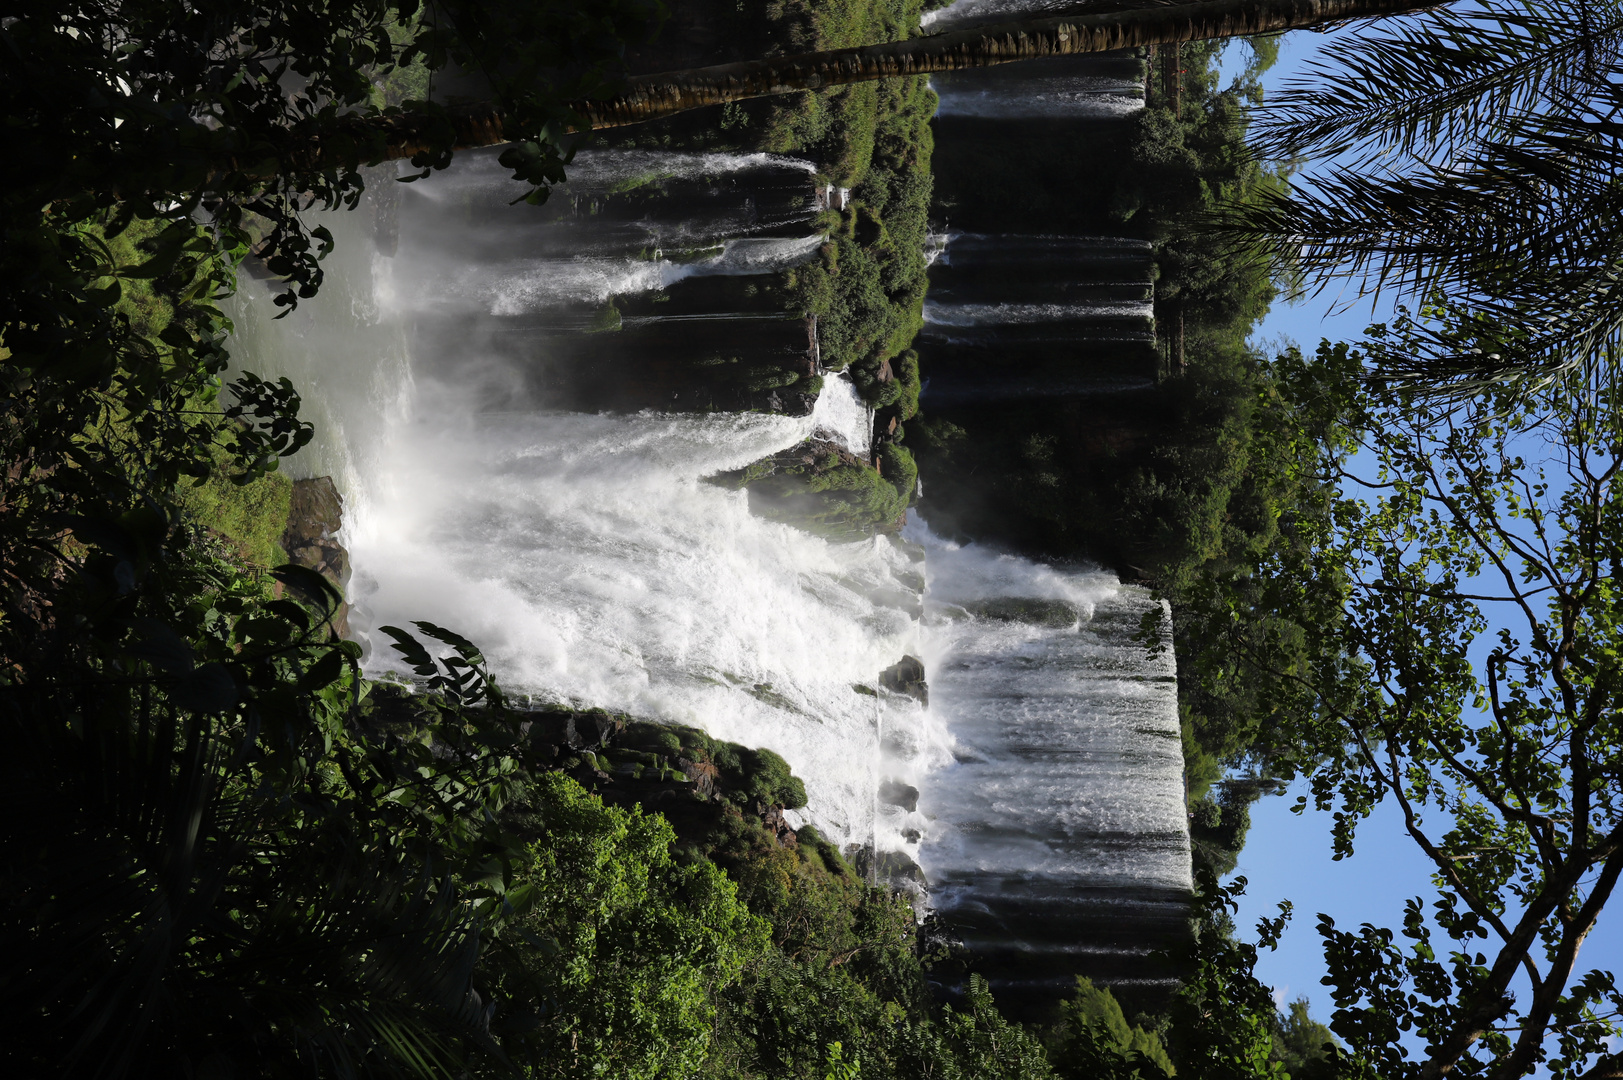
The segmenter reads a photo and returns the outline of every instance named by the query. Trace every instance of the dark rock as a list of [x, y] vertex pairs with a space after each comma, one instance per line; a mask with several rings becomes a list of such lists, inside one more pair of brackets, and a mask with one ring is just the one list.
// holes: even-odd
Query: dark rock
[[897, 806], [910, 813], [916, 811], [920, 792], [917, 788], [897, 780], [887, 779], [878, 786], [878, 797], [881, 802], [893, 806]]
[[537, 713], [522, 727], [533, 749], [549, 746], [561, 746], [573, 751], [592, 751], [610, 744], [615, 734], [623, 728], [623, 721], [604, 711], [575, 712], [566, 709]]
[[[302, 538], [308, 543], [332, 538], [342, 526], [342, 498], [330, 476], [294, 481], [291, 494], [289, 520], [285, 536], [292, 541]], [[290, 548], [296, 544], [287, 541], [283, 546]]]
[[886, 689], [915, 698], [922, 704], [928, 704], [928, 690], [922, 661], [912, 656], [904, 656], [902, 660], [881, 672], [879, 678], [880, 685]]
[[1061, 629], [1076, 625], [1080, 618], [1077, 609], [1064, 600], [1032, 598], [997, 598], [967, 603], [964, 608], [976, 617]]
[[679, 764], [683, 772], [694, 785], [697, 791], [707, 798], [717, 794], [721, 771], [713, 764], [708, 762], [695, 762], [685, 759], [679, 759]]
[[922, 839], [922, 834], [919, 830], [908, 828], [902, 831], [901, 835], [903, 840], [908, 843], [919, 843]]
[[[296, 481], [292, 484], [289, 519], [280, 542], [291, 562], [316, 571], [332, 584], [341, 597], [345, 594], [351, 573], [348, 552], [335, 538], [342, 525], [342, 498], [330, 476]], [[335, 612], [330, 624], [339, 637], [348, 637], [348, 602], [341, 602]]]
[[893, 887], [918, 892], [928, 887], [928, 881], [921, 867], [904, 852], [880, 851], [876, 858], [871, 845], [865, 845], [850, 853], [850, 860], [860, 876], [869, 877]]
[[928, 888], [928, 881], [921, 867], [904, 852], [881, 852], [876, 862], [877, 875], [882, 880], [898, 886], [910, 883], [923, 888]]

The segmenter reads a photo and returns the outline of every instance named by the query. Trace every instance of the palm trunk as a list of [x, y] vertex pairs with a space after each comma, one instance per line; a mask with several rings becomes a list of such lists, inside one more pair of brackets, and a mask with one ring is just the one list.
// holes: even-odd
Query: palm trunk
[[[571, 103], [588, 127], [598, 129], [630, 125], [712, 105], [875, 80], [1132, 47], [1229, 38], [1321, 26], [1338, 21], [1403, 14], [1442, 6], [1452, 0], [1202, 0], [1103, 14], [1034, 19], [875, 45], [633, 77], [617, 97]], [[455, 132], [455, 150], [496, 145], [518, 136], [505, 132], [501, 113], [489, 103], [452, 110], [447, 118]], [[375, 146], [379, 134], [388, 141], [384, 161], [435, 150], [428, 130], [413, 130], [422, 121], [407, 116], [366, 121], [369, 131], [354, 134]]]

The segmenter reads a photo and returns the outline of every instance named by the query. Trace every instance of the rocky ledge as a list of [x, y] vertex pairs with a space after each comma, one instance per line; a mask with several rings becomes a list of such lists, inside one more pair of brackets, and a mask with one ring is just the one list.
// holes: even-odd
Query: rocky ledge
[[[345, 596], [351, 573], [348, 551], [335, 539], [342, 525], [342, 498], [330, 476], [293, 481], [289, 519], [281, 540], [290, 562], [316, 571], [332, 585], [341, 597]], [[341, 602], [330, 624], [339, 637], [348, 637], [349, 603]]]

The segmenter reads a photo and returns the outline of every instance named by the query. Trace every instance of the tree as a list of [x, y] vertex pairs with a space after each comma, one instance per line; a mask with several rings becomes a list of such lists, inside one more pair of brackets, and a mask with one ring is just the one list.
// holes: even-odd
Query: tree
[[1623, 196], [1614, 180], [1623, 161], [1618, 75], [1623, 69], [1623, 6], [1613, 0], [1499, 0], [1486, 4], [1426, 12], [1387, 31], [1346, 38], [1329, 46], [1309, 74], [1269, 102], [1254, 126], [1260, 153], [1281, 158], [1322, 157], [1334, 163], [1286, 191], [1227, 216], [1230, 235], [1268, 247], [1280, 272], [1305, 277], [1312, 289], [1350, 279], [1364, 295], [1390, 289], [1413, 306], [1441, 297], [1479, 313], [1480, 351], [1459, 351], [1451, 338], [1416, 334], [1408, 352], [1385, 351], [1383, 373], [1469, 393], [1506, 379], [1539, 381], [1579, 364], [1612, 364], [1623, 332], [1623, 299], [1618, 283], [1623, 241], [1616, 226]]
[[[1336, 857], [1352, 855], [1358, 823], [1384, 801], [1396, 803], [1409, 834], [1434, 865], [1437, 892], [1430, 904], [1410, 900], [1400, 932], [1367, 924], [1352, 932], [1320, 920], [1337, 1008], [1330, 1025], [1354, 1059], [1386, 1078], [1480, 1075], [1502, 1080], [1544, 1068], [1558, 1077], [1614, 1075], [1623, 1059], [1604, 1053], [1623, 1003], [1610, 973], [1580, 967], [1579, 950], [1623, 873], [1623, 679], [1616, 570], [1623, 562], [1623, 399], [1610, 371], [1573, 371], [1534, 401], [1501, 394], [1444, 405], [1408, 387], [1361, 380], [1356, 357], [1325, 345], [1314, 363], [1282, 358], [1298, 398], [1343, 416], [1347, 426], [1321, 450], [1321, 467], [1367, 497], [1341, 497], [1310, 561], [1345, 571], [1352, 582], [1343, 626], [1317, 638], [1317, 716], [1294, 729], [1317, 806], [1336, 810]], [[1371, 362], [1412, 349], [1419, 330], [1407, 319], [1371, 339]], [[1426, 335], [1465, 346], [1474, 327], [1429, 311]], [[1413, 1029], [1426, 1044], [1422, 1060], [1410, 1061], [1398, 1035]], [[1364, 451], [1355, 472], [1344, 457], [1355, 446]], [[1301, 683], [1309, 677], [1280, 671], [1281, 683]]]
[[[632, 77], [613, 94], [574, 100], [569, 103], [582, 128], [604, 129], [646, 122], [694, 109], [774, 95], [1055, 56], [1085, 54], [1149, 45], [1263, 35], [1356, 19], [1403, 14], [1433, 7], [1438, 0], [1198, 0], [1182, 3], [1132, 5], [1094, 15], [1086, 4], [1077, 15], [1005, 23], [900, 41]], [[415, 158], [432, 152], [445, 122], [454, 130], [454, 150], [521, 141], [499, 102], [485, 102], [447, 110], [430, 124], [407, 115], [357, 120], [352, 138], [356, 147], [387, 144], [382, 159]], [[545, 151], [541, 144], [521, 145], [509, 160], [519, 164]]]

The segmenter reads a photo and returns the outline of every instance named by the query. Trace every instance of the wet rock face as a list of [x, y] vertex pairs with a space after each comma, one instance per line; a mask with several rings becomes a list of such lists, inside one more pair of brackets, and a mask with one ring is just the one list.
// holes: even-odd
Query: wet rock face
[[915, 787], [894, 779], [887, 779], [878, 786], [878, 799], [885, 804], [898, 807], [910, 813], [916, 812], [920, 791]]
[[899, 662], [881, 672], [879, 680], [881, 686], [888, 690], [915, 698], [922, 704], [928, 704], [928, 690], [923, 662], [916, 657], [904, 656]]
[[[351, 573], [348, 552], [335, 538], [342, 524], [342, 498], [331, 477], [293, 481], [289, 519], [281, 541], [292, 563], [317, 571], [344, 596]], [[341, 638], [349, 635], [348, 619], [349, 604], [340, 603], [331, 624]]]

